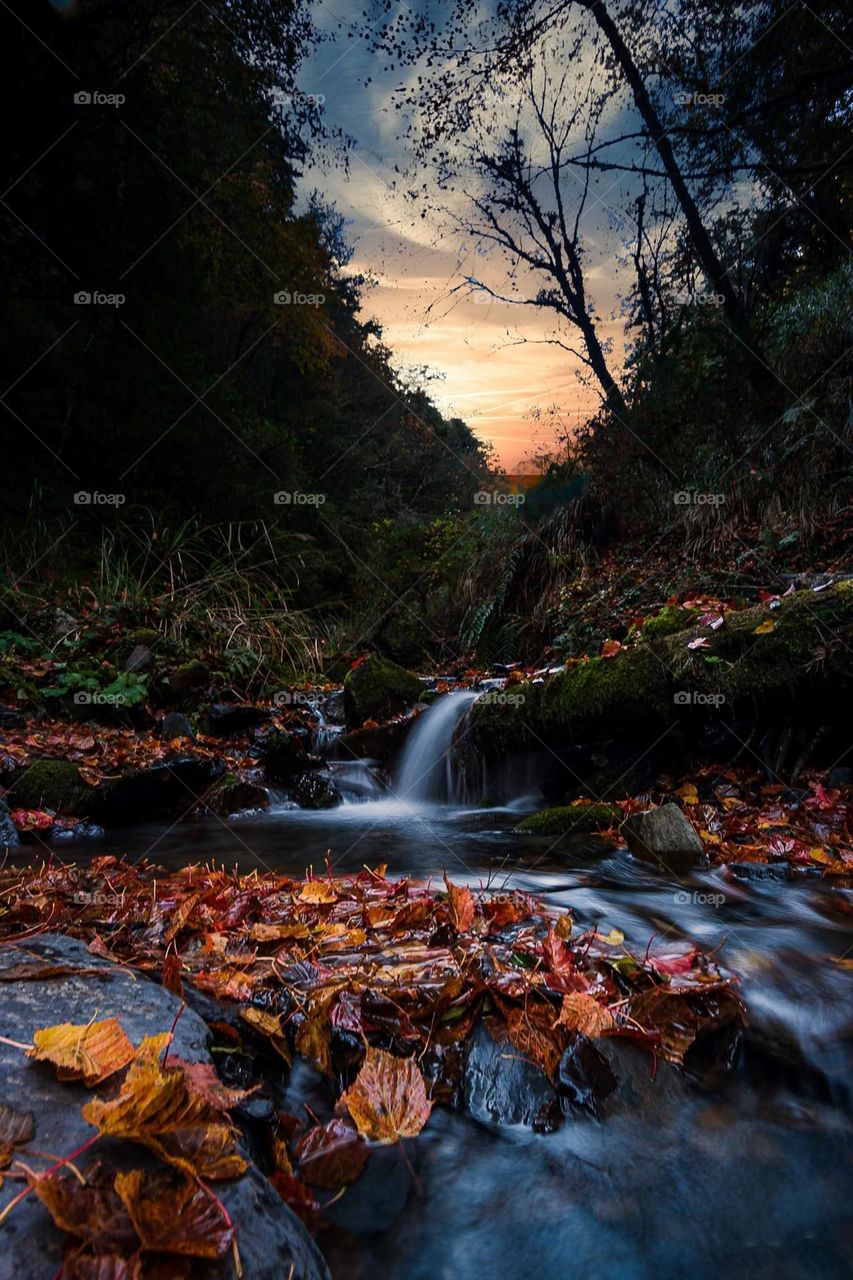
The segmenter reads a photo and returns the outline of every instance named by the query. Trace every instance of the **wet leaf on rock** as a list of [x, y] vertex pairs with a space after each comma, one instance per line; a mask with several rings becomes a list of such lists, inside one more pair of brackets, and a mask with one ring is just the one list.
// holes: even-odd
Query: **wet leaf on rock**
[[115, 1176], [115, 1190], [123, 1203], [139, 1237], [143, 1248], [201, 1258], [220, 1258], [228, 1249], [235, 1235], [235, 1230], [215, 1197], [196, 1182], [187, 1178], [179, 1179], [168, 1173], [133, 1170]]
[[431, 1110], [423, 1076], [415, 1061], [410, 1058], [401, 1059], [382, 1050], [369, 1046], [357, 1078], [341, 1099], [361, 1134], [370, 1140], [385, 1144], [396, 1143], [400, 1138], [417, 1136], [428, 1120]]
[[327, 1125], [314, 1127], [301, 1139], [297, 1147], [300, 1174], [306, 1182], [319, 1187], [335, 1190], [355, 1180], [361, 1175], [369, 1150], [354, 1128], [342, 1118], [335, 1117]]
[[80, 1025], [67, 1023], [37, 1030], [33, 1035], [34, 1047], [27, 1051], [27, 1056], [36, 1060], [49, 1061], [57, 1067], [57, 1079], [62, 1080], [83, 1080], [87, 1086], [94, 1086], [126, 1066], [134, 1057], [135, 1049], [115, 1017], [104, 1020]]
[[594, 1118], [599, 1119], [598, 1104], [615, 1090], [618, 1082], [607, 1061], [586, 1035], [576, 1033], [560, 1059], [556, 1080], [558, 1091], [574, 1106], [589, 1113]]

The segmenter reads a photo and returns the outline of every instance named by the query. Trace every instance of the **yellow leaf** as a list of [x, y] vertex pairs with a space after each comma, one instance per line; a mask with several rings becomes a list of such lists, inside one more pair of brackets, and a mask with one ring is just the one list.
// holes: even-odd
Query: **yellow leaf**
[[614, 927], [609, 932], [607, 935], [599, 935], [600, 940], [609, 945], [614, 946], [620, 946], [624, 940], [624, 933]]
[[694, 805], [699, 803], [699, 798], [697, 789], [695, 785], [691, 783], [686, 783], [675, 792], [686, 804]]
[[58, 1080], [83, 1080], [87, 1086], [95, 1085], [126, 1066], [134, 1057], [136, 1051], [116, 1018], [80, 1025], [67, 1023], [37, 1030], [34, 1034], [34, 1047], [27, 1051], [27, 1056], [33, 1059], [51, 1061], [57, 1068]]
[[570, 937], [572, 932], [573, 924], [571, 917], [567, 912], [559, 917], [554, 927], [554, 931], [562, 941], [567, 941]]
[[431, 1104], [427, 1097], [424, 1079], [415, 1061], [409, 1058], [400, 1059], [382, 1050], [368, 1046], [363, 1064], [355, 1081], [341, 1098], [361, 1134], [368, 1139], [385, 1144], [394, 1143], [404, 1137], [415, 1137], [425, 1125], [431, 1112]]
[[753, 634], [760, 635], [768, 634], [774, 631], [775, 627], [775, 622], [771, 619], [767, 619], [757, 626], [754, 630]]

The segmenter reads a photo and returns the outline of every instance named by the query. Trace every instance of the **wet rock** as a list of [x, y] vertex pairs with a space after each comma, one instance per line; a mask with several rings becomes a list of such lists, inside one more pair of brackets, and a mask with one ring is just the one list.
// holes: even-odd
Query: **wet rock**
[[290, 798], [301, 808], [315, 810], [332, 808], [341, 803], [341, 796], [330, 774], [326, 771], [314, 771], [299, 775], [292, 779], [289, 786]]
[[149, 648], [144, 644], [137, 644], [133, 649], [126, 660], [124, 668], [126, 672], [141, 672], [150, 669], [153, 661], [153, 656]]
[[658, 1056], [657, 1062], [649, 1051], [621, 1037], [601, 1037], [592, 1042], [615, 1082], [615, 1087], [609, 1091], [598, 1090], [597, 1106], [599, 1118], [603, 1121], [620, 1114], [636, 1115], [649, 1115], [683, 1103], [689, 1092], [689, 1084], [683, 1072]]
[[19, 837], [8, 806], [4, 800], [0, 798], [0, 849], [11, 847], [19, 844]]
[[790, 867], [788, 861], [769, 864], [755, 863], [730, 863], [726, 869], [726, 875], [741, 882], [748, 883], [772, 880], [776, 881], [789, 879]]
[[600, 1118], [600, 1104], [617, 1089], [617, 1079], [607, 1059], [590, 1039], [577, 1032], [561, 1057], [557, 1075], [557, 1091], [575, 1108], [586, 1112], [596, 1119]]
[[301, 727], [289, 732], [273, 728], [263, 734], [256, 744], [253, 754], [262, 765], [269, 780], [277, 782], [287, 782], [295, 776], [308, 771], [319, 766], [320, 760], [309, 753], [310, 734], [306, 727]]
[[265, 723], [270, 719], [272, 713], [269, 709], [250, 705], [230, 704], [211, 704], [206, 711], [206, 728], [211, 735], [224, 737], [244, 733]]
[[142, 769], [134, 770], [89, 791], [85, 813], [109, 825], [165, 817], [182, 817], [203, 801], [211, 786], [226, 771], [223, 762], [186, 757]]
[[70, 843], [104, 838], [106, 833], [103, 827], [95, 823], [83, 821], [73, 826], [54, 828], [50, 835], [51, 843]]
[[53, 633], [57, 639], [62, 639], [78, 631], [80, 626], [77, 620], [67, 612], [60, 608], [56, 608], [54, 617]]
[[373, 728], [361, 728], [342, 735], [335, 745], [335, 758], [339, 760], [356, 759], [367, 759], [376, 760], [387, 766], [400, 752], [407, 736], [417, 717], [413, 716]]
[[329, 725], [340, 726], [345, 723], [344, 700], [343, 689], [333, 691], [325, 696], [322, 702], [322, 707], [324, 718]]
[[708, 865], [708, 858], [702, 842], [694, 828], [676, 803], [668, 803], [657, 808], [630, 815], [621, 826], [621, 834], [631, 851], [639, 857], [656, 863], [666, 870], [678, 870], [691, 867], [704, 867]]
[[[0, 969], [39, 960], [97, 970], [91, 975], [70, 974], [43, 981], [4, 982], [4, 1034], [23, 1043], [31, 1041], [36, 1028], [63, 1022], [84, 1024], [94, 1018], [117, 1017], [132, 1042], [173, 1029], [175, 1054], [190, 1062], [209, 1062], [207, 1025], [188, 1007], [178, 1019], [181, 1002], [176, 996], [147, 979], [89, 954], [83, 942], [55, 935], [43, 935], [22, 946], [9, 946], [0, 951]], [[254, 1166], [243, 1178], [217, 1184], [216, 1190], [237, 1228], [244, 1280], [328, 1280], [328, 1270], [307, 1231]], [[59, 1082], [49, 1064], [31, 1062], [19, 1049], [0, 1043], [0, 1097], [35, 1113], [34, 1147], [66, 1154], [85, 1143], [95, 1132], [81, 1117], [80, 1108], [94, 1093], [80, 1084]], [[40, 1280], [61, 1272], [64, 1237], [35, 1196], [26, 1197], [4, 1223], [1, 1274], [20, 1280]], [[97, 1154], [110, 1168], [157, 1167], [154, 1159], [134, 1144], [103, 1139], [98, 1143]], [[234, 1276], [231, 1256], [204, 1269], [219, 1280]], [[0, 1211], [17, 1192], [21, 1183], [8, 1178], [0, 1190]], [[87, 1169], [89, 1156], [81, 1156], [77, 1166]]]
[[160, 735], [164, 741], [172, 741], [179, 738], [195, 739], [195, 734], [186, 716], [180, 712], [174, 711], [166, 714], [161, 722]]
[[4, 705], [0, 705], [0, 729], [12, 729], [25, 727], [26, 723], [26, 719], [17, 709]]
[[482, 1023], [474, 1030], [466, 1047], [463, 1081], [464, 1106], [474, 1118], [486, 1124], [505, 1125], [522, 1125], [538, 1128], [551, 1126], [559, 1107], [556, 1092], [544, 1073], [510, 1046], [502, 1047], [492, 1037]]
[[850, 785], [853, 784], [853, 772], [848, 766], [837, 766], [828, 773], [825, 785], [828, 790]]
[[418, 677], [411, 672], [391, 661], [374, 654], [349, 672], [344, 681], [344, 704], [346, 725], [350, 729], [358, 728], [368, 720], [385, 721], [408, 710], [421, 698], [421, 683]]
[[82, 780], [78, 766], [70, 762], [61, 760], [40, 760], [19, 771], [15, 776], [7, 797], [13, 808], [38, 809], [48, 809], [72, 816], [84, 816], [87, 811], [87, 803], [95, 790]]
[[266, 788], [232, 774], [226, 774], [214, 787], [205, 800], [205, 807], [215, 814], [226, 817], [248, 810], [266, 808], [270, 800]]

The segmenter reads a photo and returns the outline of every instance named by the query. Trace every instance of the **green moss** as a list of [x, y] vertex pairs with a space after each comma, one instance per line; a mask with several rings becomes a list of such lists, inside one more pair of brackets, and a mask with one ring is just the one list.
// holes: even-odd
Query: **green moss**
[[638, 638], [646, 640], [658, 638], [682, 631], [691, 626], [699, 615], [699, 610], [667, 605], [662, 608], [658, 613], [645, 619], [641, 627], [636, 628]]
[[9, 796], [10, 805], [15, 808], [36, 809], [46, 808], [68, 814], [84, 811], [81, 802], [88, 789], [81, 779], [79, 768], [71, 762], [56, 760], [42, 760], [30, 765], [13, 784]]
[[176, 698], [181, 698], [203, 688], [209, 683], [210, 673], [207, 667], [197, 659], [193, 659], [175, 668], [169, 680], [169, 693]]
[[423, 687], [417, 676], [391, 661], [376, 655], [372, 655], [363, 662], [349, 671], [344, 680], [345, 719], [350, 727], [356, 727], [371, 719], [381, 722], [407, 709], [420, 699]]
[[617, 806], [599, 803], [593, 804], [574, 803], [567, 806], [547, 809], [527, 817], [516, 828], [517, 832], [546, 835], [555, 835], [579, 832], [593, 832], [605, 830], [619, 823], [622, 817], [621, 811]]

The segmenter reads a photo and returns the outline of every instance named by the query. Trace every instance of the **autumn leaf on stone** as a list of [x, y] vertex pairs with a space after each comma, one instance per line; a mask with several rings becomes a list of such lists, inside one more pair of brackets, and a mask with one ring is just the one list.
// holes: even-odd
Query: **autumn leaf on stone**
[[296, 1031], [295, 1044], [297, 1052], [310, 1061], [322, 1074], [332, 1076], [331, 1045], [331, 1025], [327, 1008], [319, 1008], [303, 1020]]
[[270, 1181], [284, 1202], [303, 1220], [310, 1222], [319, 1209], [319, 1204], [305, 1184], [291, 1174], [276, 1170], [272, 1175]]
[[36, 1133], [33, 1112], [21, 1112], [8, 1105], [0, 1104], [0, 1170], [7, 1168], [11, 1162], [15, 1148], [30, 1142]]
[[328, 881], [309, 880], [302, 888], [298, 896], [303, 903], [316, 904], [324, 904], [333, 902], [337, 900], [338, 894], [334, 885]]
[[445, 872], [443, 878], [447, 890], [452, 920], [454, 926], [458, 932], [463, 933], [469, 931], [474, 921], [475, 911], [474, 899], [469, 888], [455, 885], [450, 881]]
[[47, 1177], [30, 1177], [30, 1184], [35, 1194], [48, 1211], [57, 1227], [79, 1238], [103, 1253], [130, 1254], [140, 1246], [137, 1233], [123, 1203], [113, 1187], [113, 1173], [99, 1162], [95, 1162], [85, 1170], [83, 1184], [72, 1174], [57, 1174]]
[[114, 1185], [144, 1248], [157, 1251], [211, 1259], [223, 1256], [234, 1238], [235, 1230], [217, 1199], [193, 1180], [176, 1178], [169, 1173], [135, 1170], [116, 1174]]
[[314, 1126], [300, 1141], [297, 1148], [301, 1176], [306, 1182], [319, 1187], [335, 1190], [355, 1180], [360, 1176], [367, 1158], [368, 1150], [356, 1131], [344, 1119], [336, 1117], [324, 1126]]
[[169, 1066], [182, 1070], [189, 1090], [219, 1111], [231, 1110], [260, 1089], [260, 1084], [246, 1090], [229, 1088], [220, 1079], [213, 1064], [208, 1062], [187, 1062], [175, 1055], [169, 1055]]
[[288, 1042], [282, 1031], [280, 1016], [271, 1014], [266, 1011], [250, 1006], [240, 1009], [240, 1016], [248, 1025], [267, 1038], [274, 1049], [289, 1065], [292, 1061], [292, 1056]]
[[79, 1025], [67, 1023], [37, 1030], [33, 1035], [34, 1047], [27, 1051], [27, 1056], [36, 1060], [49, 1061], [57, 1067], [57, 1078], [64, 1081], [81, 1080], [88, 1086], [94, 1086], [126, 1066], [134, 1058], [135, 1050], [116, 1018]]
[[[187, 1272], [159, 1269], [153, 1273], [147, 1267], [143, 1277], [143, 1263], [140, 1257], [125, 1259], [121, 1255], [112, 1253], [95, 1255], [79, 1254], [68, 1259], [61, 1273], [63, 1280], [180, 1280]], [[171, 1260], [163, 1259], [167, 1266]]]
[[428, 1120], [432, 1106], [427, 1097], [424, 1079], [415, 1061], [409, 1058], [402, 1059], [368, 1045], [363, 1064], [356, 1079], [341, 1099], [361, 1134], [368, 1139], [384, 1144], [396, 1143], [400, 1138], [417, 1136]]
[[105, 1135], [137, 1142], [146, 1146], [162, 1159], [192, 1176], [214, 1179], [237, 1177], [249, 1166], [236, 1149], [234, 1131], [217, 1109], [191, 1088], [183, 1070], [162, 1066], [149, 1050], [132, 1063], [118, 1096], [110, 1100], [95, 1099], [82, 1107], [83, 1118]]
[[578, 1031], [590, 1038], [595, 1038], [604, 1034], [615, 1026], [615, 1021], [608, 1009], [591, 996], [583, 993], [572, 993], [564, 996], [558, 1022], [571, 1031]]
[[511, 1009], [507, 1015], [506, 1024], [510, 1042], [523, 1056], [536, 1064], [551, 1078], [555, 1077], [565, 1041], [559, 1027], [553, 1028], [553, 1010], [549, 1007], [538, 1007], [530, 1003], [526, 1008]]

